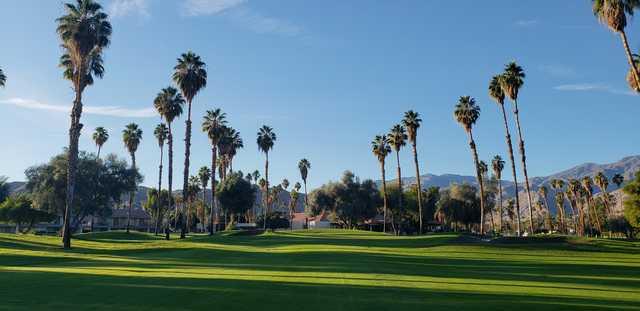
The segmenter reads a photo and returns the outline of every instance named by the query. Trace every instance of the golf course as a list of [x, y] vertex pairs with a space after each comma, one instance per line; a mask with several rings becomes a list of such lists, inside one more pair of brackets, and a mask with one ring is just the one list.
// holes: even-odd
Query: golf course
[[206, 309], [217, 310], [576, 310], [640, 310], [640, 242], [554, 237], [513, 240], [503, 239], [488, 241], [452, 233], [410, 237], [399, 237], [363, 231], [341, 230], [301, 230], [250, 235], [238, 233], [219, 233], [211, 237], [205, 235], [165, 241], [151, 234], [115, 232], [78, 235], [71, 251], [59, 248], [59, 237], [3, 234], [0, 238], [0, 309], [25, 310], [71, 309], [76, 310], [136, 310], [141, 309], [168, 310]]

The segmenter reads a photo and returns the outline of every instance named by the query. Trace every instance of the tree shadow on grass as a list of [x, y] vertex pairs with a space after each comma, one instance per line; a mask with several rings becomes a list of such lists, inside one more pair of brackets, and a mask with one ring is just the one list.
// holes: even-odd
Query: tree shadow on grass
[[524, 295], [505, 292], [484, 292], [480, 290], [469, 290], [419, 289], [388, 286], [384, 287], [337, 284], [324, 284], [246, 280], [212, 279], [195, 279], [164, 277], [101, 276], [64, 273], [40, 272], [3, 272], [0, 276], [0, 281], [4, 284], [11, 282], [0, 294], [3, 308], [14, 310], [43, 310], [62, 309], [85, 310], [207, 310], [215, 309], [226, 310], [430, 310], [567, 310], [575, 311], [588, 310], [640, 310], [638, 301], [618, 299], [596, 299], [588, 297], [569, 297], [559, 294], [537, 295]]

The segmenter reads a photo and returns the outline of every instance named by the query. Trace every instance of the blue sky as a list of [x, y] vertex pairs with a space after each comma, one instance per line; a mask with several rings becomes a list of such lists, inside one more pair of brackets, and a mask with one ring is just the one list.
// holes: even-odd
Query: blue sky
[[[158, 90], [171, 84], [170, 76], [177, 56], [188, 49], [200, 54], [208, 66], [208, 86], [194, 99], [194, 128], [191, 171], [209, 163], [211, 147], [199, 127], [205, 110], [219, 107], [227, 113], [230, 124], [241, 132], [246, 146], [239, 153], [233, 167], [246, 172], [264, 168], [264, 156], [258, 152], [255, 141], [256, 129], [265, 123], [275, 128], [278, 138], [270, 158], [272, 181], [298, 181], [297, 161], [306, 156], [312, 163], [309, 182], [312, 188], [337, 177], [347, 168], [364, 178], [379, 178], [379, 166], [370, 151], [370, 140], [401, 120], [403, 112], [412, 108], [421, 113], [425, 122], [419, 133], [419, 153], [423, 173], [474, 174], [465, 134], [452, 118], [452, 108], [461, 94], [475, 96], [483, 111], [475, 130], [480, 157], [487, 160], [506, 151], [502, 124], [497, 106], [487, 97], [487, 83], [492, 75], [501, 71], [504, 64], [514, 59], [526, 69], [527, 77], [519, 98], [531, 176], [545, 175], [584, 162], [611, 162], [638, 152], [640, 141], [636, 126], [640, 108], [639, 98], [628, 93], [624, 79], [628, 67], [619, 37], [600, 25], [592, 15], [589, 1], [443, 1], [376, 1], [134, 0], [100, 1], [110, 14], [114, 31], [111, 45], [105, 52], [106, 76], [85, 91], [84, 129], [80, 141], [81, 149], [95, 151], [90, 132], [97, 126], [105, 126], [112, 134], [102, 152], [126, 156], [120, 132], [129, 121], [139, 123], [145, 132], [137, 157], [147, 185], [156, 185], [159, 150], [151, 132], [160, 120], [151, 107]], [[0, 90], [0, 129], [1, 135], [0, 174], [15, 180], [24, 180], [24, 170], [31, 165], [43, 163], [67, 146], [68, 108], [74, 96], [68, 81], [63, 80], [57, 64], [61, 51], [55, 31], [55, 18], [63, 14], [62, 1], [0, 1], [1, 37], [0, 66], [9, 77], [6, 88]], [[176, 133], [174, 188], [182, 184], [184, 117], [175, 123]], [[401, 151], [404, 175], [414, 175], [409, 148]], [[632, 50], [640, 48], [638, 25], [632, 22], [628, 29]]]

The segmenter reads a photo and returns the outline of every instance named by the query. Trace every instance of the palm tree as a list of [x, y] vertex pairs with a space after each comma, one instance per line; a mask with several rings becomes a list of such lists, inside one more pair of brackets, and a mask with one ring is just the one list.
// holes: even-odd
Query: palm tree
[[492, 78], [489, 85], [489, 94], [497, 103], [502, 113], [506, 136], [506, 140], [512, 172], [512, 176], [514, 181], [514, 188], [515, 194], [514, 199], [516, 215], [516, 232], [519, 237], [521, 233], [520, 224], [520, 209], [518, 192], [518, 185], [515, 162], [513, 149], [509, 126], [508, 123], [506, 111], [504, 106], [505, 94], [502, 87], [503, 75], [497, 75]]
[[97, 158], [100, 158], [100, 154], [102, 146], [106, 143], [109, 138], [109, 135], [107, 130], [103, 127], [97, 127], [94, 132], [92, 136], [92, 138], [98, 148], [97, 154]]
[[[170, 196], [168, 203], [168, 211], [171, 211], [173, 204], [173, 194], [172, 190], [173, 172], [173, 147], [172, 122], [183, 113], [183, 106], [185, 102], [182, 96], [178, 91], [178, 90], [172, 87], [168, 87], [163, 89], [159, 92], [154, 100], [154, 106], [166, 123], [168, 128], [167, 145], [168, 143], [168, 192]], [[176, 207], [174, 221], [177, 222], [178, 210]]]
[[300, 172], [301, 178], [302, 179], [304, 184], [305, 204], [305, 210], [308, 210], [308, 203], [307, 184], [308, 172], [311, 167], [311, 165], [309, 161], [305, 158], [304, 158], [299, 161], [298, 166]]
[[260, 150], [265, 153], [266, 158], [265, 163], [265, 187], [266, 191], [265, 198], [265, 209], [263, 212], [264, 220], [263, 227], [266, 231], [266, 221], [268, 212], [269, 192], [269, 181], [268, 177], [269, 157], [268, 155], [270, 150], [272, 149], [276, 140], [276, 135], [271, 127], [263, 125], [259, 130], [257, 134], [257, 144]]
[[288, 178], [287, 180], [286, 178], [282, 180], [281, 185], [284, 190], [288, 190], [287, 189], [290, 184], [288, 180]]
[[402, 183], [401, 170], [399, 158], [399, 152], [402, 147], [406, 145], [407, 136], [405, 128], [399, 124], [395, 124], [391, 129], [388, 135], [389, 144], [396, 153], [397, 175], [397, 180], [399, 192], [398, 199], [398, 209], [402, 209]]
[[242, 148], [244, 148], [243, 140], [240, 135], [240, 132], [234, 130], [232, 137], [231, 135], [231, 140], [229, 154], [229, 170], [232, 174], [233, 170], [233, 160], [236, 155], [238, 150]]
[[564, 198], [565, 196], [563, 192], [564, 186], [565, 184], [563, 180], [559, 179], [553, 179], [550, 183], [551, 187], [555, 190], [555, 202], [559, 220], [559, 230], [564, 232], [565, 228], [564, 219], [565, 218], [564, 213], [565, 213], [564, 208]]
[[253, 170], [255, 171], [251, 174], [255, 184], [258, 184], [258, 181], [260, 177], [260, 172], [257, 170]]
[[295, 208], [296, 208], [299, 195], [299, 190], [301, 189], [302, 185], [298, 182], [296, 182], [290, 194], [289, 211], [290, 209], [290, 229], [293, 230], [293, 221], [295, 212]]
[[579, 180], [574, 179], [568, 179], [567, 191], [565, 193], [570, 204], [572, 212], [572, 217], [574, 221], [574, 229], [576, 233], [582, 236], [584, 233], [584, 218], [582, 210], [578, 205], [581, 194], [582, 187]]
[[587, 208], [588, 209], [587, 214], [590, 210], [592, 214], [599, 232], [602, 233], [602, 228], [601, 223], [593, 202], [593, 179], [589, 176], [584, 176], [581, 181], [584, 191], [585, 189]]
[[637, 64], [634, 60], [629, 46], [625, 30], [627, 23], [627, 15], [633, 16], [634, 12], [634, 9], [640, 7], [640, 0], [593, 0], [593, 13], [601, 23], [606, 25], [614, 32], [620, 34], [625, 52], [627, 56], [630, 67], [633, 71], [633, 75], [635, 80], [635, 84], [640, 84], [640, 77]]
[[[168, 127], [163, 123], [159, 123], [156, 127], [154, 131], [154, 136], [156, 137], [160, 151], [159, 173], [158, 184], [158, 188], [157, 190], [159, 194], [161, 191], [162, 178], [163, 160], [163, 150], [164, 144], [167, 139], [168, 133]], [[156, 217], [155, 232], [156, 236], [158, 233], [158, 229], [160, 221], [160, 217]], [[157, 210], [155, 214], [159, 215], [159, 210]], [[159, 209], [159, 206], [155, 207]]]
[[211, 170], [211, 203], [212, 201], [210, 216], [210, 223], [209, 234], [213, 236], [214, 230], [214, 215], [216, 208], [215, 194], [216, 178], [217, 150], [223, 135], [224, 130], [226, 123], [226, 114], [222, 112], [219, 108], [207, 111], [202, 124], [202, 131], [207, 133], [210, 140], [212, 149]]
[[63, 54], [60, 59], [60, 65], [64, 71], [63, 76], [72, 82], [75, 96], [71, 113], [71, 122], [69, 132], [68, 165], [67, 183], [63, 230], [63, 246], [66, 250], [71, 247], [70, 222], [70, 212], [73, 205], [76, 179], [78, 154], [78, 144], [82, 126], [80, 122], [82, 111], [82, 94], [86, 87], [93, 84], [95, 77], [102, 78], [104, 73], [102, 58], [102, 53], [109, 44], [112, 31], [111, 25], [108, 20], [108, 15], [104, 13], [101, 6], [93, 0], [77, 0], [75, 5], [71, 3], [65, 3], [66, 14], [57, 19], [58, 26], [56, 30], [62, 42]]
[[616, 183], [617, 188], [620, 188], [621, 185], [624, 181], [624, 177], [620, 174], [617, 173], [612, 177], [612, 181], [615, 185]]
[[[136, 171], [136, 161], [135, 154], [142, 139], [143, 130], [139, 129], [138, 125], [134, 123], [129, 123], [122, 132], [123, 136], [123, 141], [125, 146], [127, 150], [130, 154], [132, 162], [132, 170]], [[130, 193], [129, 200], [129, 207], [127, 217], [127, 221], [126, 232], [129, 233], [130, 229], [130, 221], [132, 208], [133, 204], [133, 200], [135, 195], [135, 190]]]
[[412, 146], [413, 155], [414, 163], [416, 174], [416, 181], [417, 189], [416, 187], [419, 219], [419, 234], [422, 234], [423, 230], [423, 222], [422, 201], [421, 197], [422, 191], [418, 158], [417, 151], [417, 131], [420, 126], [422, 122], [419, 113], [410, 110], [404, 113], [404, 117], [402, 122], [407, 131], [408, 139]]
[[538, 189], [538, 195], [543, 199], [544, 207], [545, 205], [547, 215], [546, 220], [547, 229], [548, 229], [550, 233], [552, 230], [552, 223], [550, 211], [550, 207], [549, 206], [547, 197], [548, 191], [547, 187], [543, 185], [541, 185]]
[[519, 142], [519, 149], [521, 157], [523, 172], [525, 179], [525, 188], [527, 195], [529, 211], [529, 229], [531, 235], [534, 231], [533, 224], [533, 215], [531, 194], [526, 163], [525, 146], [520, 122], [518, 104], [518, 96], [520, 88], [523, 87], [525, 75], [524, 70], [513, 61], [505, 66], [505, 70], [500, 81], [504, 92], [511, 100], [514, 106], [513, 112], [516, 120]]
[[605, 207], [605, 216], [606, 214], [607, 216], [610, 211], [609, 202], [609, 195], [607, 189], [609, 185], [609, 181], [607, 177], [605, 176], [603, 172], [599, 172], [595, 175], [594, 180], [595, 184], [597, 185], [600, 190], [602, 194], [603, 200], [602, 200]]
[[502, 190], [501, 178], [504, 167], [505, 162], [500, 155], [496, 155], [492, 160], [492, 167], [493, 173], [498, 183], [498, 187], [499, 205], [498, 211], [500, 223], [499, 222], [500, 233], [503, 229], [502, 220], [503, 214], [502, 209], [503, 205]]
[[372, 147], [372, 151], [374, 155], [378, 160], [380, 165], [381, 171], [382, 181], [383, 209], [383, 232], [387, 233], [386, 232], [386, 226], [387, 200], [386, 178], [385, 169], [385, 160], [387, 156], [391, 153], [391, 149], [388, 137], [385, 135], [377, 135], [371, 143]]
[[[191, 116], [192, 100], [200, 90], [206, 87], [207, 77], [207, 72], [205, 68], [206, 64], [202, 62], [199, 56], [190, 51], [182, 54], [177, 60], [178, 64], [174, 67], [173, 80], [181, 91], [183, 96], [186, 100], [188, 108], [187, 119], [185, 122], [186, 127], [185, 138], [185, 157], [183, 177], [183, 197], [186, 197], [188, 188], [191, 135]], [[182, 222], [181, 238], [185, 238], [185, 232], [186, 228], [184, 222]]]
[[7, 78], [5, 74], [1, 68], [0, 69], [0, 87], [4, 87], [6, 83], [6, 78]]
[[[488, 165], [485, 161], [481, 160], [479, 161], [478, 167], [480, 171], [480, 173], [482, 177], [482, 183], [483, 181], [485, 187], [487, 187], [487, 182], [489, 181], [488, 174], [489, 169]], [[487, 206], [487, 212], [489, 213], [490, 217], [491, 229], [492, 227], [493, 232], [495, 232], [495, 223], [493, 215], [493, 210], [492, 210], [494, 206]]]
[[206, 209], [207, 205], [206, 200], [206, 192], [207, 186], [211, 177], [211, 170], [206, 166], [204, 166], [199, 169], [198, 174], [198, 178], [199, 178], [202, 189], [203, 215], [202, 220], [204, 224], [204, 222], [206, 218]]
[[484, 236], [484, 218], [485, 196], [484, 185], [480, 169], [477, 148], [473, 136], [472, 130], [480, 115], [480, 107], [476, 104], [475, 99], [469, 96], [461, 96], [455, 107], [454, 113], [454, 117], [456, 120], [463, 128], [468, 135], [469, 139], [469, 145], [471, 149], [476, 172], [477, 179], [480, 189], [480, 205], [481, 209], [480, 220], [480, 234]]

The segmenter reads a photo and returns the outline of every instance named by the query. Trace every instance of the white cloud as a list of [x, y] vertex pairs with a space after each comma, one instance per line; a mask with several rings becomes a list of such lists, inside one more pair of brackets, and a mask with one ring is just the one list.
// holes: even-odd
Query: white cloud
[[555, 90], [562, 91], [567, 91], [582, 92], [586, 91], [601, 92], [605, 92], [613, 94], [635, 96], [638, 95], [630, 91], [618, 89], [611, 86], [607, 84], [601, 83], [581, 83], [577, 84], [569, 84], [561, 85], [554, 87]]
[[284, 20], [268, 16], [246, 6], [247, 0], [185, 0], [183, 7], [183, 16], [222, 15], [238, 26], [259, 34], [271, 34], [291, 37], [300, 35], [302, 32], [302, 28], [294, 24]]
[[188, 16], [212, 15], [220, 13], [224, 11], [243, 4], [247, 0], [186, 0], [183, 6], [183, 13]]
[[265, 16], [258, 12], [246, 8], [242, 9], [239, 9], [229, 13], [229, 17], [233, 22], [254, 32], [261, 34], [273, 34], [285, 36], [296, 36], [302, 33], [301, 28], [289, 22], [275, 18]]
[[130, 15], [136, 14], [142, 17], [146, 18], [150, 17], [148, 9], [148, 0], [113, 0], [108, 8], [109, 15], [114, 18], [123, 17]]
[[519, 20], [515, 22], [515, 25], [521, 27], [531, 27], [536, 25], [540, 22], [539, 21], [534, 19], [531, 19], [527, 20]]
[[[125, 108], [118, 106], [97, 106], [83, 105], [83, 112], [87, 114], [111, 116], [115, 117], [138, 118], [145, 118], [156, 117], [157, 115], [156, 111], [152, 108], [134, 109]], [[19, 98], [11, 98], [4, 100], [0, 100], [0, 104], [6, 104], [28, 109], [33, 109], [63, 112], [70, 112], [71, 106], [47, 104], [35, 100]]]

